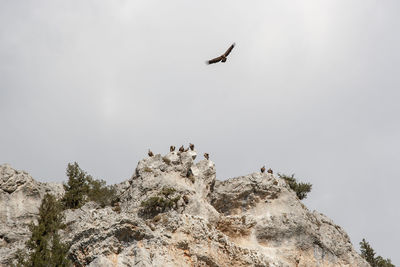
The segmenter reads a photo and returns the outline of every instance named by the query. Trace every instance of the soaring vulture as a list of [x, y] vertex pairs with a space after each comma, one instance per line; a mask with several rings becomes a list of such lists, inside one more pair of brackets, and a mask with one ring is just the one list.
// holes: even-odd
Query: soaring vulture
[[216, 58], [206, 61], [206, 64], [211, 64], [219, 62], [224, 62], [222, 63], [226, 62], [227, 58], [227, 57], [231, 52], [234, 47], [235, 47], [235, 43], [233, 43], [226, 51], [224, 54]]

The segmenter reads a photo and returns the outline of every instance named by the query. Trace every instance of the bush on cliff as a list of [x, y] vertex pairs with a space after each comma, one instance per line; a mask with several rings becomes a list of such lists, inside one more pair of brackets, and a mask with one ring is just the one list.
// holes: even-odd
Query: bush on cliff
[[360, 246], [361, 256], [373, 267], [394, 267], [396, 266], [392, 264], [390, 259], [385, 259], [380, 256], [375, 257], [375, 253], [373, 249], [368, 242], [364, 239], [360, 242]]
[[71, 266], [71, 262], [67, 258], [69, 246], [61, 242], [58, 234], [58, 230], [64, 228], [62, 210], [62, 204], [52, 195], [46, 194], [41, 203], [39, 210], [39, 216], [37, 225], [33, 223], [29, 226], [31, 233], [31, 237], [26, 243], [27, 248], [29, 249], [29, 253], [18, 251], [16, 256], [17, 260], [17, 266]]
[[103, 180], [93, 179], [90, 175], [88, 178], [88, 184], [89, 188], [87, 196], [90, 201], [94, 201], [98, 203], [102, 207], [109, 206], [111, 205], [117, 200], [115, 188], [112, 186], [106, 186], [106, 182]]
[[83, 205], [88, 201], [94, 201], [98, 203], [103, 207], [107, 205], [111, 205], [116, 198], [116, 193], [114, 188], [106, 186], [106, 182], [103, 180], [98, 180], [89, 175], [79, 167], [78, 163], [68, 164], [67, 171], [68, 180], [67, 184], [64, 184], [65, 193], [62, 201], [66, 209], [74, 209], [79, 208]]
[[78, 163], [74, 162], [73, 164], [69, 163], [67, 168], [67, 172], [68, 180], [67, 184], [64, 184], [65, 193], [62, 201], [64, 205], [67, 209], [71, 208], [72, 209], [80, 208], [87, 200], [87, 195], [89, 190], [88, 181], [88, 175], [79, 167]]
[[163, 187], [161, 191], [155, 196], [149, 198], [144, 201], [141, 202], [142, 209], [141, 211], [142, 215], [149, 216], [151, 217], [170, 209], [176, 207], [177, 202], [181, 197], [182, 196], [178, 195], [174, 197], [173, 196], [176, 192], [177, 191], [173, 188], [167, 187]]
[[296, 178], [294, 178], [294, 174], [293, 174], [290, 176], [283, 174], [279, 174], [278, 172], [278, 176], [286, 181], [286, 182], [292, 190], [296, 192], [297, 197], [301, 200], [306, 198], [308, 193], [311, 192], [312, 186], [312, 184], [308, 183], [297, 182]]

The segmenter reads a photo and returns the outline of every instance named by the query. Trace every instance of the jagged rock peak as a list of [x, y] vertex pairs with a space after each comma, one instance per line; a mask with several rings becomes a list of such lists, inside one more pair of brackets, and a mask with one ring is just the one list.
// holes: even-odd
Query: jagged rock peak
[[39, 192], [41, 188], [45, 191], [51, 192], [57, 196], [62, 195], [63, 191], [62, 185], [58, 183], [45, 183], [39, 182], [35, 180], [25, 171], [17, 170], [12, 168], [10, 164], [5, 163], [5, 164], [0, 165], [0, 190], [1, 190], [9, 194], [11, 194], [20, 190], [24, 190], [30, 193]]
[[17, 188], [27, 183], [33, 183], [34, 181], [33, 179], [27, 172], [23, 171], [19, 171], [14, 169], [8, 164], [2, 164], [4, 165], [0, 165], [0, 189], [8, 193], [12, 193], [17, 190]]
[[215, 217], [217, 213], [207, 200], [207, 197], [213, 189], [216, 178], [215, 164], [209, 160], [202, 160], [197, 163], [194, 162], [197, 154], [195, 150], [191, 150], [186, 152], [170, 152], [164, 156], [158, 154], [152, 157], [145, 158], [138, 163], [136, 170], [130, 181], [130, 186], [121, 195], [121, 206], [123, 210], [128, 211], [135, 210], [140, 213], [142, 202], [150, 198], [159, 196], [163, 189], [169, 189], [174, 190], [175, 196], [180, 197], [175, 208], [179, 213], [190, 213], [197, 216], [203, 216], [208, 218], [208, 216]]
[[10, 266], [9, 260], [18, 248], [23, 248], [25, 240], [29, 238], [29, 233], [28, 225], [37, 218], [38, 210], [42, 199], [46, 193], [51, 193], [58, 197], [62, 195], [64, 191], [61, 184], [53, 183], [42, 183], [35, 180], [26, 172], [13, 169], [9, 164], [4, 164], [0, 166], [0, 266]]
[[[195, 162], [197, 153], [194, 149], [186, 151], [173, 151], [163, 156], [159, 154], [140, 160], [131, 178], [116, 186], [119, 197], [118, 209], [111, 207], [102, 208], [94, 202], [89, 202], [79, 209], [65, 211], [66, 228], [59, 233], [63, 241], [71, 243], [70, 256], [75, 266], [305, 266], [369, 266], [354, 249], [345, 231], [325, 216], [317, 212], [310, 212], [290, 189], [286, 182], [270, 173], [255, 173], [222, 181], [216, 180], [216, 168], [213, 162], [206, 159]], [[0, 263], [10, 263], [4, 259]], [[13, 247], [11, 242], [7, 247]]]

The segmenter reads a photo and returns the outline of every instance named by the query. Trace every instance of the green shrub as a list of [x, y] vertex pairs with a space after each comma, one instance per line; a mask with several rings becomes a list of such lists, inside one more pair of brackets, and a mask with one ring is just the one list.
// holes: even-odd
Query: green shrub
[[68, 180], [67, 184], [64, 184], [65, 193], [62, 201], [66, 209], [74, 209], [79, 208], [84, 205], [87, 200], [86, 196], [87, 196], [89, 190], [88, 181], [88, 175], [79, 167], [78, 163], [74, 162], [73, 164], [69, 163], [67, 168], [67, 172]]
[[368, 242], [365, 239], [361, 239], [363, 240], [359, 243], [360, 245], [361, 256], [373, 267], [394, 267], [396, 266], [392, 264], [390, 259], [384, 259], [380, 256], [375, 257], [375, 253], [373, 249]]
[[155, 196], [149, 198], [141, 203], [142, 211], [141, 211], [143, 215], [145, 215], [154, 216], [165, 211], [176, 207], [176, 202], [182, 197], [179, 195], [172, 197], [176, 192], [177, 191], [173, 188], [167, 187], [163, 187], [161, 191]]
[[106, 186], [106, 182], [102, 180], [95, 179], [82, 170], [76, 162], [72, 164], [68, 164], [67, 170], [68, 182], [67, 184], [64, 184], [65, 193], [62, 201], [66, 209], [73, 208], [71, 209], [79, 208], [83, 205], [88, 201], [94, 201], [98, 203], [102, 207], [112, 204], [117, 199], [116, 195], [116, 191], [114, 187]]
[[17, 262], [17, 266], [71, 266], [71, 262], [67, 258], [69, 246], [66, 244], [62, 244], [58, 235], [58, 230], [64, 228], [62, 210], [62, 204], [54, 198], [54, 195], [46, 194], [43, 199], [39, 211], [38, 225], [32, 223], [29, 227], [31, 233], [31, 237], [26, 243], [27, 248], [29, 249], [29, 253], [19, 251], [16, 256]]
[[306, 198], [308, 193], [310, 192], [312, 188], [312, 184], [308, 183], [298, 183], [296, 179], [294, 178], [294, 174], [293, 174], [290, 176], [283, 174], [279, 174], [278, 172], [278, 176], [286, 181], [286, 182], [292, 190], [296, 193], [297, 197], [301, 200]]
[[114, 187], [110, 187], [106, 186], [106, 182], [103, 180], [96, 180], [89, 176], [88, 179], [88, 186], [89, 188], [87, 196], [88, 196], [88, 200], [93, 201], [99, 203], [101, 207], [109, 206], [113, 204], [114, 201], [115, 203], [116, 197], [116, 191]]
[[165, 197], [169, 197], [169, 196], [174, 194], [176, 191], [176, 189], [169, 187], [163, 187], [160, 193], [162, 195]]

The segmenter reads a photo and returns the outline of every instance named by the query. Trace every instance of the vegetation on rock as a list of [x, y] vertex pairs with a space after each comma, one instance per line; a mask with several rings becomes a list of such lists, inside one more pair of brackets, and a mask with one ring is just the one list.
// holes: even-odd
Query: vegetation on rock
[[112, 205], [116, 200], [117, 202], [116, 192], [114, 187], [108, 187], [106, 186], [106, 182], [104, 180], [100, 180], [94, 179], [90, 176], [88, 176], [88, 184], [89, 188], [87, 196], [90, 201], [94, 201], [98, 203], [102, 207], [108, 206]]
[[312, 188], [312, 184], [308, 183], [297, 182], [296, 178], [294, 178], [294, 174], [293, 174], [290, 176], [283, 174], [279, 174], [278, 172], [278, 176], [286, 181], [286, 182], [292, 190], [296, 193], [297, 197], [301, 200], [306, 198], [308, 193], [310, 192]]
[[175, 207], [177, 202], [181, 197], [182, 196], [178, 195], [174, 197], [172, 197], [176, 192], [177, 191], [173, 188], [167, 187], [163, 187], [161, 191], [155, 196], [149, 198], [141, 203], [142, 209], [142, 214], [145, 215], [154, 216], [165, 211]]
[[39, 211], [38, 225], [33, 223], [30, 225], [31, 237], [26, 243], [26, 245], [29, 250], [29, 254], [21, 251], [17, 251], [16, 256], [17, 262], [17, 266], [71, 266], [71, 262], [67, 258], [69, 246], [61, 242], [58, 234], [58, 230], [63, 228], [64, 226], [62, 222], [63, 218], [62, 211], [62, 204], [52, 195], [46, 194], [43, 199]]
[[396, 266], [392, 264], [390, 259], [384, 259], [383, 257], [379, 256], [375, 257], [375, 252], [368, 242], [364, 239], [361, 239], [363, 240], [359, 243], [360, 245], [361, 256], [373, 267], [394, 267]]
[[68, 164], [67, 171], [68, 180], [67, 184], [64, 184], [65, 193], [62, 199], [63, 204], [66, 209], [74, 209], [79, 208], [83, 205], [88, 201], [94, 201], [98, 203], [103, 207], [112, 204], [116, 198], [115, 193], [115, 189], [112, 187], [107, 187], [105, 181], [96, 179], [89, 175], [79, 167], [78, 163]]
[[79, 167], [78, 163], [74, 162], [73, 164], [69, 163], [67, 168], [67, 172], [68, 180], [67, 184], [64, 184], [65, 193], [62, 201], [66, 209], [73, 209], [80, 208], [87, 200], [86, 196], [89, 190], [88, 181], [88, 175]]

